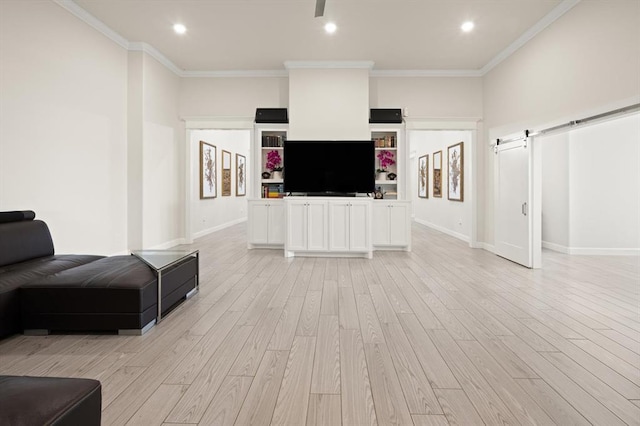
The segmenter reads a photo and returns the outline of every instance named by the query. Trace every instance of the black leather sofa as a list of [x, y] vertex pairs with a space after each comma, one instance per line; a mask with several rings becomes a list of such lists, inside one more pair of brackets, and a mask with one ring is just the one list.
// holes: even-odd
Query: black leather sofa
[[[128, 334], [141, 334], [154, 324], [157, 313], [157, 282], [155, 272], [137, 258], [130, 256], [55, 255], [53, 243], [47, 225], [42, 221], [36, 220], [34, 212], [0, 212], [0, 337], [23, 331], [33, 334], [44, 334], [54, 331], [115, 331]], [[163, 272], [162, 301], [163, 313], [167, 312], [196, 287], [198, 268], [198, 258], [190, 258]]]
[[35, 214], [29, 210], [24, 212], [0, 212], [0, 338], [12, 334], [22, 331], [21, 320], [21, 304], [19, 296], [19, 290], [21, 286], [40, 278], [95, 261], [104, 256], [80, 255], [55, 255], [53, 243], [47, 224], [35, 218]]
[[99, 426], [101, 422], [101, 386], [100, 381], [89, 379], [17, 376], [0, 376], [0, 425], [27, 426], [53, 425], [58, 426]]

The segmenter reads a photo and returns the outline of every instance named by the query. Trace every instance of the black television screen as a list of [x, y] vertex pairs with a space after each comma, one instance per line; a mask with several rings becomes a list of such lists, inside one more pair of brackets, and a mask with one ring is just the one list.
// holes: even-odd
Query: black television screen
[[362, 141], [301, 141], [287, 140], [284, 144], [284, 191], [288, 193], [327, 194], [373, 193], [375, 189], [375, 169], [374, 144], [372, 140]]

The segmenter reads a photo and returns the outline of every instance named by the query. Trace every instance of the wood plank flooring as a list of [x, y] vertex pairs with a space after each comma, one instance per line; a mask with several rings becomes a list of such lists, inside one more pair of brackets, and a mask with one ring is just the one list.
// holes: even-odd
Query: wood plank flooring
[[420, 225], [413, 225], [413, 252], [375, 252], [374, 259], [284, 258], [281, 250], [247, 250], [245, 223], [202, 238], [189, 247], [200, 249], [201, 262], [200, 293], [180, 306], [144, 336], [87, 335], [15, 336], [0, 341], [0, 374], [86, 377], [99, 379], [103, 386], [103, 425], [266, 425], [300, 426], [557, 424], [562, 425], [640, 425], [640, 257], [569, 256], [549, 251], [543, 252], [543, 270], [530, 270]]

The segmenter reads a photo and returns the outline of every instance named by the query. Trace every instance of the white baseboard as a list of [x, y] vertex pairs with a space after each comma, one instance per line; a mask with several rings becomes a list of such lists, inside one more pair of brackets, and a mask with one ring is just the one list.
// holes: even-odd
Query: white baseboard
[[570, 252], [569, 254], [576, 255], [601, 255], [608, 256], [606, 255], [617, 256], [636, 256], [640, 255], [640, 248], [569, 248]]
[[470, 239], [469, 237], [451, 230], [431, 223], [420, 219], [413, 219], [418, 223], [438, 231], [456, 238], [469, 243]]
[[543, 241], [541, 247], [566, 254], [575, 255], [584, 255], [615, 256], [636, 256], [640, 255], [640, 248], [593, 248], [571, 247], [564, 246], [557, 244]]
[[178, 245], [185, 244], [186, 240], [185, 238], [179, 238], [167, 242], [150, 247], [147, 249], [154, 250], [163, 250], [168, 249], [174, 247]]
[[478, 242], [479, 248], [481, 248], [485, 250], [495, 254], [495, 246], [492, 244], [482, 242]]
[[198, 232], [193, 235], [194, 239], [200, 238], [209, 234], [225, 229], [243, 222], [247, 222], [247, 217], [245, 217], [229, 222], [210, 228]]
[[542, 242], [542, 248], [547, 249], [554, 251], [559, 252], [566, 254], [570, 254], [570, 250], [569, 247], [554, 243], [543, 241]]

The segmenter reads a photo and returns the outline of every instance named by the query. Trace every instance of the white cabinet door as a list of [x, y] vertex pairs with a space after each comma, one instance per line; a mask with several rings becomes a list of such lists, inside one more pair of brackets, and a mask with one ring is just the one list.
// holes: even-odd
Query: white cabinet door
[[390, 245], [390, 231], [389, 227], [390, 219], [389, 220], [390, 212], [389, 203], [382, 201], [373, 201], [372, 224], [372, 237], [374, 246], [386, 245]]
[[285, 228], [285, 222], [284, 205], [282, 201], [270, 201], [268, 209], [268, 244], [284, 244]]
[[370, 208], [370, 202], [355, 201], [349, 203], [349, 227], [345, 235], [348, 235], [349, 241], [349, 249], [352, 251], [371, 251], [371, 244], [369, 240], [369, 233], [371, 217]]
[[269, 225], [268, 214], [269, 208], [268, 203], [260, 201], [248, 201], [249, 231], [248, 239], [250, 244], [265, 244], [269, 243]]
[[289, 201], [287, 205], [287, 251], [307, 250], [307, 203], [303, 201]]
[[[307, 228], [307, 245], [306, 249], [314, 251], [324, 251], [328, 250], [328, 243], [327, 239], [328, 231], [328, 203], [325, 201], [308, 201], [306, 206]], [[295, 249], [290, 247], [290, 251]]]
[[409, 236], [411, 223], [410, 222], [410, 216], [409, 205], [404, 203], [390, 203], [389, 208], [389, 244], [396, 246], [404, 246], [409, 244]]
[[329, 227], [330, 231], [329, 240], [329, 249], [332, 251], [349, 251], [349, 204], [346, 202], [333, 202], [329, 202]]

